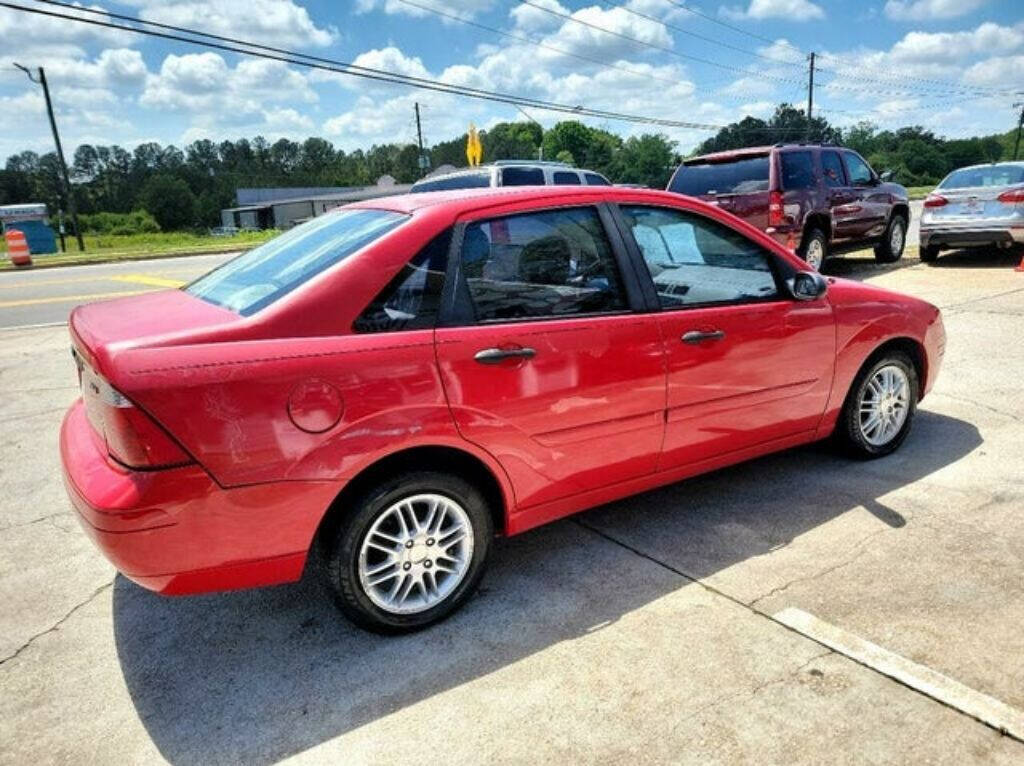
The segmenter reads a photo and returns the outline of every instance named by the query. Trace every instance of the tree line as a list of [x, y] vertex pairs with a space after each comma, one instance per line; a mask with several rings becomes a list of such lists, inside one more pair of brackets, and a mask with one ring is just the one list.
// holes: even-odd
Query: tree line
[[[173, 230], [214, 226], [220, 222], [220, 210], [234, 205], [237, 187], [365, 186], [388, 174], [400, 183], [410, 183], [421, 177], [418, 148], [411, 144], [386, 143], [346, 153], [319, 136], [299, 142], [284, 138], [272, 142], [260, 136], [229, 141], [197, 140], [183, 148], [144, 142], [131, 151], [118, 146], [80, 145], [69, 162], [73, 190], [85, 229], [115, 233], [154, 229]], [[769, 119], [749, 117], [727, 126], [696, 148], [699, 153], [811, 138], [845, 144], [861, 152], [877, 170], [892, 170], [896, 180], [911, 186], [934, 183], [956, 166], [1010, 157], [1013, 133], [958, 140], [942, 139], [918, 126], [882, 131], [866, 121], [843, 131], [819, 117], [808, 122], [803, 111], [783, 103]], [[564, 120], [546, 131], [534, 123], [500, 123], [481, 133], [485, 161], [540, 158], [558, 160], [601, 172], [615, 183], [632, 183], [663, 189], [680, 158], [675, 142], [657, 133], [624, 138], [610, 131]], [[64, 208], [56, 154], [25, 151], [9, 157], [0, 175], [0, 204], [45, 202], [52, 213]], [[465, 165], [465, 133], [427, 149], [431, 167]]]

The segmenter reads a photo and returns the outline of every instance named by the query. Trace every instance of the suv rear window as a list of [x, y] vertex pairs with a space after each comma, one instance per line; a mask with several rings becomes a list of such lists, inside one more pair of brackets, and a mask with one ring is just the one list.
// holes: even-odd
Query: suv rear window
[[669, 187], [669, 191], [692, 196], [699, 196], [713, 193], [722, 194], [740, 194], [769, 190], [769, 155], [763, 155], [724, 162], [684, 164], [677, 171], [673, 177]]
[[479, 188], [491, 187], [491, 177], [489, 172], [472, 172], [470, 173], [462, 173], [437, 179], [425, 179], [414, 184], [410, 191], [412, 193], [458, 189]]
[[811, 151], [790, 151], [780, 153], [780, 159], [782, 179], [782, 190], [790, 190], [812, 188], [815, 184], [813, 168], [812, 155]]
[[540, 185], [545, 185], [543, 170], [539, 168], [519, 167], [508, 167], [502, 169], [502, 186], [509, 186]]
[[364, 209], [350, 209], [326, 214], [311, 220], [241, 255], [185, 287], [185, 291], [199, 298], [247, 316], [269, 305], [315, 276], [383, 236], [408, 219], [406, 215], [386, 210]]

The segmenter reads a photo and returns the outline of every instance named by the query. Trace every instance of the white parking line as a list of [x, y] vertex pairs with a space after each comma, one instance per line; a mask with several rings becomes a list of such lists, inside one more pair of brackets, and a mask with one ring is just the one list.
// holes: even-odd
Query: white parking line
[[925, 695], [959, 711], [1019, 741], [1024, 742], [1024, 713], [992, 697], [968, 687], [953, 679], [874, 644], [799, 609], [790, 607], [774, 614], [773, 619], [801, 634], [877, 672], [893, 679]]

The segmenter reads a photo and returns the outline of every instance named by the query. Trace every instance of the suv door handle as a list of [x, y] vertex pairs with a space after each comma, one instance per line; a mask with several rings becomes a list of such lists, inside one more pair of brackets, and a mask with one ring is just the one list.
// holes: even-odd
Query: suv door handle
[[706, 331], [698, 331], [694, 330], [685, 333], [681, 337], [682, 342], [689, 344], [695, 345], [705, 341], [711, 340], [715, 341], [724, 339], [726, 334], [723, 330]]
[[474, 355], [474, 359], [478, 362], [482, 364], [494, 365], [511, 358], [532, 359], [536, 354], [535, 349], [526, 347], [521, 348], [504, 349], [500, 348], [491, 348], [480, 350]]

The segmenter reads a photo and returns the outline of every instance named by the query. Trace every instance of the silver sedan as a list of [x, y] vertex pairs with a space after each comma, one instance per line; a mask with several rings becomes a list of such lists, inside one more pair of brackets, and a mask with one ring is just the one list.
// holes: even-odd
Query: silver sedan
[[920, 257], [922, 261], [935, 261], [941, 249], [990, 246], [1009, 247], [1024, 244], [1024, 162], [1004, 162], [961, 168], [950, 173], [926, 199], [920, 221]]

